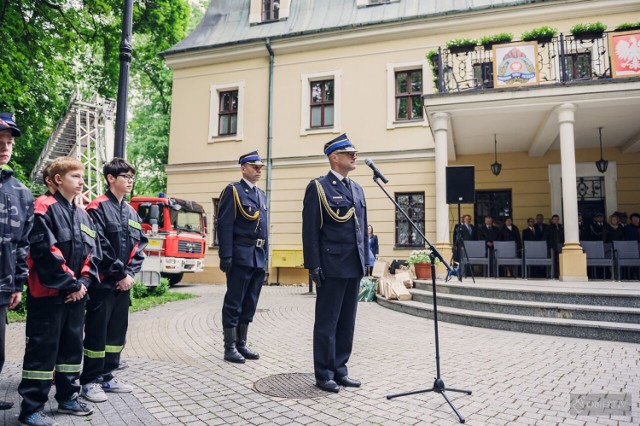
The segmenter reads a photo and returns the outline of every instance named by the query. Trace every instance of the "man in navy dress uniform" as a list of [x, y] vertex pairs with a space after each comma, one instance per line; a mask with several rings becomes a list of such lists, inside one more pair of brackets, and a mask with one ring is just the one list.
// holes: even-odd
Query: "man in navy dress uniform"
[[328, 158], [331, 168], [329, 173], [311, 181], [306, 189], [303, 207], [303, 241], [304, 263], [317, 287], [317, 293], [313, 339], [314, 372], [317, 386], [324, 391], [338, 392], [341, 385], [347, 387], [360, 387], [360, 381], [350, 378], [346, 366], [351, 353], [358, 299], [359, 283], [365, 272], [368, 248], [367, 219], [365, 197], [361, 186], [349, 178], [348, 174], [356, 168], [357, 151], [345, 134], [325, 144], [324, 151]]
[[248, 324], [253, 320], [268, 262], [268, 223], [265, 193], [256, 186], [261, 174], [263, 163], [256, 150], [240, 157], [239, 162], [242, 173], [242, 180], [231, 183], [223, 190], [220, 198], [217, 222], [219, 245], [220, 268], [227, 276], [227, 286], [222, 313], [222, 319], [224, 335], [224, 360], [235, 363], [244, 363], [246, 359], [255, 360], [259, 359], [259, 354], [251, 350], [247, 345]]

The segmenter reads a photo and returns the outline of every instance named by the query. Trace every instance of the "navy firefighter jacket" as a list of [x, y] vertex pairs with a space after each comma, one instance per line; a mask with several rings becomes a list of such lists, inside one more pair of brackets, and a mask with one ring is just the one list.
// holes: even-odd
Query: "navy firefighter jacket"
[[11, 293], [22, 290], [27, 281], [27, 256], [29, 244], [28, 237], [33, 225], [33, 197], [30, 191], [19, 181], [13, 176], [13, 171], [6, 165], [0, 167], [0, 306], [8, 305]]
[[59, 193], [45, 197], [40, 197], [35, 204], [34, 224], [30, 237], [30, 249], [28, 258], [29, 270], [28, 285], [29, 295], [33, 297], [58, 297], [61, 302], [66, 295], [80, 290], [82, 283], [88, 288], [99, 282], [97, 265], [102, 257], [96, 230], [88, 214], [74, 203], [70, 203]]
[[224, 189], [220, 197], [217, 220], [217, 225], [219, 244], [219, 254], [220, 258], [232, 257], [233, 265], [257, 268], [264, 268], [267, 263], [268, 253], [268, 223], [266, 201], [266, 194], [255, 185], [255, 190], [250, 188], [245, 181], [231, 183]]
[[333, 278], [355, 278], [364, 276], [368, 257], [369, 243], [367, 229], [368, 225], [365, 196], [362, 187], [350, 179], [351, 189], [347, 188], [332, 172], [311, 181], [306, 188], [302, 215], [303, 219], [302, 237], [303, 243], [304, 266], [309, 269], [321, 267], [325, 276]]
[[99, 265], [99, 269], [101, 282], [97, 288], [115, 288], [115, 284], [127, 276], [134, 277], [140, 270], [145, 257], [144, 250], [148, 242], [140, 224], [141, 220], [137, 212], [124, 200], [119, 203], [116, 197], [108, 190], [106, 193], [92, 201], [87, 207], [87, 212], [93, 220], [99, 234], [102, 251], [102, 259]]

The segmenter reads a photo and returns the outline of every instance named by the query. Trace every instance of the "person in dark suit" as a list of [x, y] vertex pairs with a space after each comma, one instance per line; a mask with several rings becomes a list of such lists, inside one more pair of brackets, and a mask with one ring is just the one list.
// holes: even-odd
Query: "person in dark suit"
[[[515, 241], [516, 251], [520, 254], [521, 248], [521, 237], [520, 232], [517, 226], [513, 224], [513, 219], [509, 216], [505, 217], [503, 225], [499, 229], [497, 240], [500, 241]], [[505, 276], [510, 277], [515, 276], [515, 267], [511, 266], [505, 266]]]
[[540, 241], [544, 240], [544, 235], [546, 226], [548, 225], [544, 223], [544, 215], [540, 214], [537, 214], [536, 217], [535, 232], [536, 236], [536, 240]]
[[494, 254], [493, 249], [493, 243], [498, 237], [499, 229], [493, 225], [493, 218], [488, 215], [484, 217], [484, 224], [478, 227], [477, 234], [478, 240], [484, 240], [488, 251], [489, 259], [490, 257], [489, 275], [493, 276], [494, 272], [493, 261]]
[[[461, 217], [461, 223], [454, 226], [452, 237], [453, 247], [453, 261], [460, 262], [464, 261], [464, 241], [471, 241], [476, 240], [476, 231], [471, 223], [471, 215], [466, 214]], [[467, 274], [470, 274], [470, 268], [467, 268]]]
[[312, 180], [306, 188], [303, 205], [302, 220], [302, 231], [304, 263], [317, 287], [317, 293], [313, 339], [314, 372], [317, 386], [326, 392], [339, 392], [341, 385], [347, 387], [359, 387], [362, 383], [348, 376], [347, 363], [351, 355], [360, 281], [366, 270], [369, 245], [367, 229], [368, 228], [365, 197], [362, 188], [347, 176], [356, 168], [357, 150], [344, 133], [323, 146], [332, 170], [326, 175]]
[[554, 214], [551, 219], [549, 225], [545, 228], [544, 235], [544, 239], [547, 243], [548, 248], [553, 249], [554, 261], [554, 269], [556, 277], [554, 278], [559, 278], [559, 253], [564, 243], [564, 232], [563, 225], [559, 223], [559, 215]]
[[604, 233], [604, 243], [611, 243], [614, 241], [620, 241], [624, 240], [624, 228], [619, 222], [619, 216], [615, 213], [609, 216], [609, 222], [605, 224]]
[[532, 218], [528, 218], [527, 221], [527, 228], [525, 228], [522, 232], [522, 241], [535, 241], [537, 240], [535, 230], [535, 220]]
[[604, 232], [605, 228], [604, 217], [603, 213], [599, 212], [594, 214], [592, 223], [588, 226], [588, 240], [593, 241], [604, 241]]
[[265, 193], [255, 185], [260, 180], [263, 163], [256, 150], [240, 157], [239, 162], [243, 178], [239, 181], [231, 183], [224, 189], [220, 197], [217, 221], [219, 244], [220, 268], [227, 276], [227, 287], [222, 312], [222, 320], [224, 336], [224, 360], [235, 363], [244, 363], [246, 359], [255, 360], [259, 359], [259, 354], [251, 350], [246, 344], [249, 323], [253, 320], [268, 263], [268, 220]]
[[636, 241], [640, 242], [640, 214], [634, 213], [629, 216], [630, 221], [624, 229], [624, 240]]

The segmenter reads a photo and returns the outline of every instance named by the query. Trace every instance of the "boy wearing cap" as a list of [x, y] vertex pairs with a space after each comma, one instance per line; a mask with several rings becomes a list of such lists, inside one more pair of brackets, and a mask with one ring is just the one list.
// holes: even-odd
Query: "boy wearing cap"
[[89, 289], [89, 298], [85, 320], [84, 363], [80, 381], [84, 398], [94, 402], [102, 402], [108, 399], [106, 393], [132, 393], [132, 387], [112, 374], [119, 364], [120, 355], [125, 343], [128, 326], [128, 313], [130, 302], [130, 289], [134, 282], [134, 277], [140, 270], [145, 257], [144, 250], [148, 241], [142, 230], [138, 213], [126, 202], [125, 196], [131, 193], [135, 176], [135, 167], [124, 159], [116, 157], [103, 166], [103, 173], [108, 189], [105, 194], [92, 201], [86, 208], [97, 229], [102, 251], [102, 259], [99, 266], [101, 282]]
[[263, 163], [256, 150], [240, 157], [239, 162], [243, 178], [239, 181], [231, 183], [221, 192], [217, 218], [217, 230], [219, 242], [220, 269], [227, 275], [227, 291], [225, 295], [222, 313], [222, 320], [224, 336], [224, 360], [234, 363], [244, 363], [246, 359], [258, 360], [260, 355], [247, 347], [248, 324], [253, 320], [268, 264], [268, 220], [265, 193], [255, 185], [260, 180]]
[[97, 266], [100, 258], [100, 249], [95, 228], [87, 213], [75, 204], [74, 198], [82, 193], [84, 165], [75, 158], [59, 157], [48, 168], [49, 176], [56, 186], [58, 191], [36, 204], [33, 229], [29, 237], [30, 242], [27, 305], [26, 344], [21, 383], [18, 390], [23, 399], [18, 420], [21, 425], [52, 425], [57, 424], [43, 412], [55, 373], [57, 412], [81, 416], [91, 415], [93, 408], [78, 399], [80, 387], [77, 381], [81, 371], [83, 330], [87, 289], [99, 282]]
[[348, 174], [356, 168], [357, 150], [344, 134], [326, 144], [324, 151], [328, 158], [331, 168], [328, 174], [312, 180], [306, 188], [302, 216], [302, 230], [304, 263], [317, 287], [317, 292], [313, 338], [314, 369], [317, 387], [328, 392], [339, 392], [341, 385], [347, 387], [359, 387], [362, 383], [349, 377], [346, 365], [351, 355], [358, 298], [359, 283], [366, 271], [368, 244], [366, 203], [364, 193], [360, 185], [348, 178]]
[[[15, 308], [21, 300], [23, 287], [27, 280], [27, 257], [29, 245], [28, 237], [33, 225], [33, 197], [30, 191], [19, 181], [13, 175], [13, 170], [7, 165], [11, 158], [15, 137], [19, 137], [21, 133], [15, 123], [13, 114], [4, 112], [0, 116], [0, 236], [2, 243], [0, 247], [0, 370], [1, 373], [5, 357], [5, 342], [7, 315], [7, 310]], [[0, 401], [0, 410], [6, 410], [12, 407], [13, 403]]]

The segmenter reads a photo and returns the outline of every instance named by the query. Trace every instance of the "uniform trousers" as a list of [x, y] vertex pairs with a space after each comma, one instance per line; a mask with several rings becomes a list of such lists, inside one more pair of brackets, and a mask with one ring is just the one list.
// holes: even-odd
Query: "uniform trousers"
[[77, 397], [81, 389], [78, 380], [81, 371], [82, 353], [82, 342], [85, 308], [85, 301], [61, 303], [59, 297], [48, 297], [36, 298], [27, 296], [26, 346], [23, 364], [22, 380], [17, 390], [22, 397], [21, 413], [25, 415], [42, 410], [47, 400], [55, 373], [56, 392], [55, 397], [58, 402], [65, 402]]
[[313, 343], [314, 369], [316, 379], [323, 381], [346, 377], [348, 373], [346, 364], [351, 356], [358, 300], [358, 294], [361, 277], [356, 278], [326, 278], [317, 289]]
[[252, 322], [256, 309], [263, 282], [265, 277], [265, 270], [262, 268], [256, 268], [236, 265], [232, 265], [231, 269], [227, 274], [227, 291], [225, 295], [222, 313], [222, 322], [224, 328], [233, 328], [238, 326], [238, 324], [247, 324]]
[[112, 372], [119, 366], [120, 354], [124, 347], [128, 325], [128, 315], [130, 303], [130, 290], [124, 291], [108, 289], [89, 290], [90, 298], [87, 304], [85, 323], [84, 354], [84, 364], [79, 383], [83, 385], [93, 382], [109, 382], [113, 377]]

